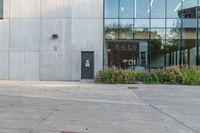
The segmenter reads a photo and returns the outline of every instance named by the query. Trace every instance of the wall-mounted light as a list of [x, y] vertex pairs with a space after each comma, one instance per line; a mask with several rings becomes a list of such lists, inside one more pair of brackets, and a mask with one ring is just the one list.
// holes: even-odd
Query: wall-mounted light
[[58, 37], [58, 34], [53, 34], [52, 37], [54, 39], [58, 39], [59, 35]]

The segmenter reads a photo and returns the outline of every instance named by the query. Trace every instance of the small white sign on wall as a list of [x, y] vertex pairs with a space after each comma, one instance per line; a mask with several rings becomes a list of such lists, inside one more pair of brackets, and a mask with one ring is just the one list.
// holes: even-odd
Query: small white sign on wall
[[90, 67], [90, 60], [88, 59], [86, 59], [85, 67]]

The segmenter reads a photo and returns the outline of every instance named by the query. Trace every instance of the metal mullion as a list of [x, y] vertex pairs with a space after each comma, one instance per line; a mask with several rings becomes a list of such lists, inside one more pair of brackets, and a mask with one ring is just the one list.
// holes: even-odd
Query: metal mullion
[[[148, 38], [150, 41], [151, 37], [151, 33], [150, 35], [151, 31], [151, 11], [150, 2], [152, 1], [149, 0], [149, 6], [148, 4], [149, 10], [149, 34]], [[148, 68], [150, 72], [151, 70], [150, 66], [151, 68], [151, 53], [149, 52], [151, 52], [149, 44], [149, 41], [148, 43]]]
[[[199, 58], [200, 58], [199, 55], [200, 57], [199, 52], [199, 14], [197, 14], [197, 28], [196, 35], [197, 33], [196, 37], [197, 35], [196, 40], [197, 40], [196, 45], [196, 55], [197, 53], [196, 65], [199, 66], [200, 65]], [[199, 3], [200, 5], [199, 1], [200, 0], [196, 1], [198, 2], [197, 5], [196, 13], [198, 13], [199, 8], [198, 10], [199, 6]]]
[[[180, 49], [179, 54], [179, 64], [181, 67], [182, 63], [182, 59], [183, 59], [182, 55], [183, 53], [182, 54], [183, 50], [182, 52], [183, 47], [182, 49], [183, 45], [182, 42], [183, 44], [183, 34], [182, 36], [183, 32], [183, 28], [182, 30], [183, 24], [183, 22], [182, 15], [180, 19], [181, 19], [180, 33], [180, 46], [179, 51]], [[181, 9], [183, 9], [183, 1], [181, 1]]]
[[120, 5], [120, 0], [118, 0], [118, 41], [120, 39], [120, 35], [119, 31], [120, 25], [120, 7], [121, 3]]
[[132, 30], [133, 30], [132, 33], [133, 31], [132, 36], [133, 38], [132, 39], [134, 42], [134, 36], [135, 22], [135, 7], [136, 7], [135, 3], [136, 5], [135, 1], [137, 0], [132, 0], [133, 3], [132, 4], [133, 9], [132, 7], [133, 13], [133, 17], [132, 15], [133, 19], [132, 17], [133, 21], [132, 20], [133, 23], [133, 25]]
[[167, 61], [166, 54], [166, 46], [167, 40], [166, 42], [167, 36], [167, 30], [166, 32], [167, 28], [167, 0], [165, 0], [165, 41], [164, 54], [164, 65], [165, 71], [167, 66], [167, 62], [166, 59]]
[[[103, 58], [102, 56], [103, 60], [103, 71], [105, 68], [105, 44], [106, 46], [105, 39], [106, 41], [105, 36], [105, 0], [103, 0]], [[106, 50], [107, 52], [107, 47]]]

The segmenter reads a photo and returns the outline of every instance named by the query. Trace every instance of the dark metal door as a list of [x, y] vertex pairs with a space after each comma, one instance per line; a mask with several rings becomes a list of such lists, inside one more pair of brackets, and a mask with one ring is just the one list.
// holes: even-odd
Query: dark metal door
[[81, 78], [84, 79], [94, 79], [94, 52], [82, 52], [81, 57], [82, 55], [81, 59], [82, 57], [81, 70]]

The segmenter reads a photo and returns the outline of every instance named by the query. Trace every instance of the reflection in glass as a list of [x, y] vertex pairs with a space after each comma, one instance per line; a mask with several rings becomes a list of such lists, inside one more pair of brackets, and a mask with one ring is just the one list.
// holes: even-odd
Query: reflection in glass
[[0, 0], [0, 18], [3, 18], [3, 0]]
[[164, 28], [165, 26], [165, 19], [151, 19], [151, 28]]
[[164, 28], [160, 29], [162, 28], [159, 28], [155, 29], [151, 29], [150, 35], [151, 39], [156, 39], [165, 40], [165, 29]]
[[185, 28], [196, 28], [197, 26], [197, 19], [182, 19], [182, 27]]
[[165, 18], [165, 1], [167, 0], [150, 0], [151, 2], [150, 1], [151, 14], [151, 18]]
[[149, 28], [149, 19], [134, 19], [134, 27], [137, 28]]
[[105, 22], [105, 35], [106, 39], [117, 39], [118, 37], [118, 20], [116, 19], [106, 19]]
[[139, 46], [139, 42], [129, 42], [119, 41], [117, 42], [107, 42], [108, 50], [108, 66], [111, 67], [117, 67], [123, 69], [129, 69], [134, 70], [134, 68], [138, 66], [140, 61], [139, 55], [140, 51]]
[[180, 36], [181, 38], [180, 33], [180, 29], [174, 28], [170, 28], [172, 29], [166, 29], [166, 39], [170, 40], [174, 40], [181, 39]]
[[105, 0], [105, 18], [118, 18], [118, 1], [116, 0]]
[[150, 9], [149, 8], [149, 0], [135, 0], [135, 6], [136, 4], [135, 9], [135, 18], [149, 18]]
[[185, 28], [184, 30], [183, 28], [182, 37], [184, 39], [196, 39], [196, 29], [190, 28]]
[[134, 0], [120, 0], [120, 18], [133, 18], [134, 10], [133, 11], [134, 4]]
[[[150, 64], [151, 68], [163, 68], [164, 66], [177, 65], [193, 65], [199, 63], [200, 65], [200, 52], [198, 51], [198, 47], [200, 50], [200, 40], [197, 44], [197, 39], [200, 39], [200, 19], [198, 24], [197, 19], [200, 15], [200, 9], [197, 5], [197, 0], [105, 0], [105, 18], [107, 18], [105, 21], [105, 36], [108, 41], [119, 42], [121, 39], [121, 42], [138, 42], [138, 47], [143, 47], [143, 42], [145, 42], [146, 46], [148, 45], [150, 56], [146, 48], [146, 53], [143, 53], [144, 57], [150, 59]], [[116, 47], [112, 49], [115, 51], [117, 56], [109, 59], [116, 61], [118, 57], [123, 50], [123, 48], [129, 49], [128, 44], [126, 48], [125, 45], [118, 47], [120, 45], [115, 45]], [[120, 60], [115, 65], [122, 67]], [[128, 63], [127, 57], [123, 59], [125, 61], [122, 63]], [[117, 51], [117, 48], [121, 48], [122, 51]], [[198, 27], [199, 29], [198, 34], [196, 33]], [[139, 51], [140, 54], [145, 51]], [[138, 59], [138, 63], [140, 64], [140, 59]], [[199, 60], [197, 57], [199, 54]], [[142, 54], [138, 56], [141, 57]]]
[[133, 20], [131, 19], [120, 19], [119, 28], [119, 38], [122, 39], [133, 39]]
[[149, 39], [149, 47], [151, 55], [150, 57], [151, 59], [151, 64], [150, 62], [151, 68], [152, 69], [164, 68], [164, 64], [165, 60], [164, 61], [165, 57], [164, 59], [165, 55], [164, 57], [163, 45], [165, 44], [163, 44], [164, 40], [155, 39], [151, 39], [150, 41]]
[[197, 0], [183, 0], [183, 9], [189, 8], [197, 6]]
[[177, 18], [178, 19], [167, 19], [167, 23], [166, 27], [169, 28], [176, 28], [181, 27], [181, 20]]
[[134, 39], [149, 39], [149, 29], [148, 28], [138, 29], [139, 28], [136, 29], [135, 27], [134, 32]]
[[167, 18], [178, 18], [178, 12], [181, 8], [181, 0], [166, 0], [167, 4], [167, 11], [166, 15], [167, 13]]

